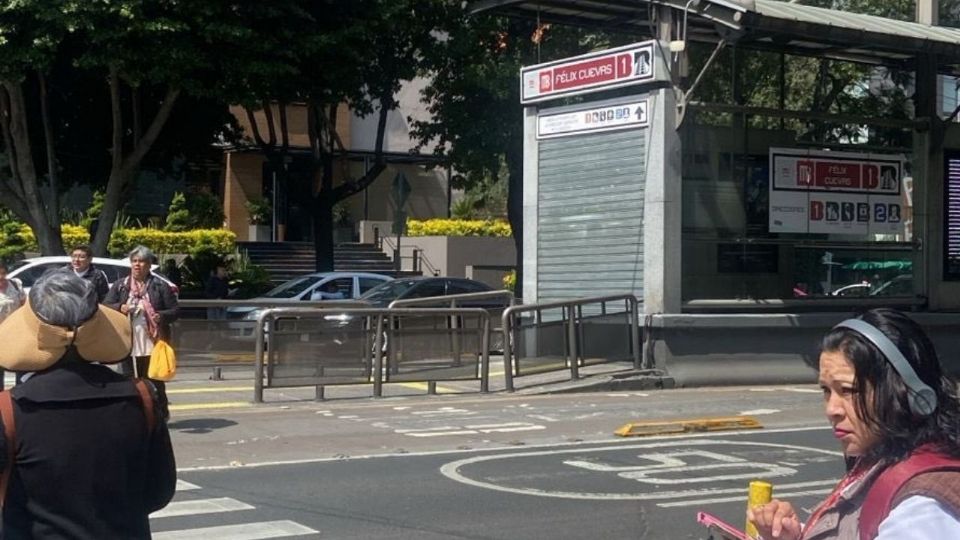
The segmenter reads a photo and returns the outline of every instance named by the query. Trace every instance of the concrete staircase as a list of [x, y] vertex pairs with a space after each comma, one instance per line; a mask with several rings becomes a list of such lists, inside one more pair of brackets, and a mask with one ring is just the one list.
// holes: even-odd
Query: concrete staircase
[[[270, 275], [272, 281], [279, 283], [301, 275], [315, 272], [315, 251], [312, 243], [300, 242], [239, 242], [237, 247], [246, 251], [252, 262], [264, 268]], [[394, 275], [394, 262], [373, 244], [346, 243], [335, 246], [334, 267], [335, 271], [360, 271]]]

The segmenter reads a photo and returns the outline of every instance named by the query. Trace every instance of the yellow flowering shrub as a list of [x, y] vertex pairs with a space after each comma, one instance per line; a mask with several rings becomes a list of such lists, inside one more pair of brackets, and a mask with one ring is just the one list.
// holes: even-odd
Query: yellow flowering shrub
[[440, 219], [417, 220], [409, 219], [407, 223], [407, 236], [473, 236], [496, 237], [510, 237], [512, 233], [509, 223], [501, 220], [474, 220]]

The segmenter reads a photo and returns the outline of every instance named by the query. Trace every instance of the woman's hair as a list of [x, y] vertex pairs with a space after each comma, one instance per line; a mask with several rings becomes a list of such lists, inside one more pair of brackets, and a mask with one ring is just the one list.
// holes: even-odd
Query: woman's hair
[[138, 258], [152, 264], [156, 261], [155, 253], [150, 249], [142, 245], [138, 245], [128, 253], [128, 258], [131, 260]]
[[860, 418], [878, 437], [878, 443], [867, 452], [866, 458], [871, 461], [891, 463], [906, 457], [912, 450], [924, 444], [933, 443], [944, 453], [960, 457], [960, 403], [958, 399], [956, 383], [944, 374], [932, 342], [918, 324], [903, 313], [896, 310], [883, 308], [868, 311], [857, 317], [880, 330], [898, 348], [922, 382], [929, 386], [937, 393], [937, 408], [930, 416], [921, 416], [912, 412], [908, 401], [909, 389], [891, 363], [873, 343], [854, 330], [842, 327], [833, 329], [823, 337], [821, 351], [841, 352], [853, 365], [855, 373], [855, 407]]
[[88, 281], [75, 275], [74, 273], [51, 269], [45, 273], [34, 283], [29, 292], [30, 307], [39, 319], [51, 325], [68, 328], [76, 328], [93, 317], [98, 308], [98, 297], [95, 287]]

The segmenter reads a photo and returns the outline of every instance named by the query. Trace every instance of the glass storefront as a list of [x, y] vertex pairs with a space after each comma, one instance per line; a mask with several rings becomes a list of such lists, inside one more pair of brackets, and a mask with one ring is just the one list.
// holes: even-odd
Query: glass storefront
[[[881, 154], [876, 148], [867, 152], [853, 145], [844, 148], [834, 145], [828, 153], [822, 147], [798, 142], [795, 130], [770, 128], [768, 123], [743, 122], [739, 127], [723, 125], [714, 118], [710, 126], [694, 121], [682, 126], [683, 168], [683, 300], [750, 300], [820, 298], [847, 298], [867, 296], [913, 297], [913, 271], [918, 259], [912, 239], [912, 181], [909, 175], [909, 155], [901, 150]], [[771, 191], [770, 173], [772, 148], [812, 151], [821, 157], [843, 159], [850, 155], [880, 159], [902, 160], [898, 189], [890, 212], [881, 217], [902, 223], [881, 233], [863, 230], [851, 233], [842, 229], [813, 232], [770, 232], [779, 221], [771, 218]], [[839, 196], [854, 201], [826, 208], [826, 219], [874, 220], [877, 216], [854, 215], [859, 210], [873, 213], [874, 204], [868, 210], [865, 195], [850, 194]], [[804, 219], [815, 219], [816, 209], [810, 195], [803, 202]]]

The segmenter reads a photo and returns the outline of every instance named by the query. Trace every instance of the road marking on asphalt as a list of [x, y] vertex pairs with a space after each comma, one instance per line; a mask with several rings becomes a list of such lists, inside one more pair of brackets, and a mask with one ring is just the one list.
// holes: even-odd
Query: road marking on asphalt
[[[712, 488], [706, 488], [661, 492], [593, 493], [558, 491], [549, 491], [533, 488], [518, 488], [470, 478], [460, 472], [461, 468], [478, 463], [513, 458], [523, 458], [559, 455], [585, 452], [578, 448], [572, 448], [505, 453], [467, 458], [444, 464], [440, 470], [443, 475], [455, 481], [477, 487], [515, 494], [530, 495], [543, 497], [588, 500], [651, 500], [678, 498], [701, 498], [714, 495], [719, 491]], [[642, 444], [628, 444], [589, 449], [590, 452], [602, 452], [622, 450], [639, 450], [675, 447], [682, 444], [684, 447], [714, 445], [755, 446], [805, 452], [835, 456], [842, 456], [841, 452], [794, 445], [748, 441], [694, 439], [694, 437], [677, 437], [672, 441]], [[747, 465], [757, 465], [750, 461]]]
[[232, 402], [200, 403], [178, 404], [172, 404], [168, 406], [171, 411], [180, 411], [203, 410], [216, 409], [235, 408], [252, 407], [252, 403], [245, 401], [236, 401]]
[[167, 394], [182, 394], [205, 393], [232, 392], [236, 392], [253, 391], [253, 386], [235, 386], [233, 387], [206, 387], [184, 388], [168, 388], [166, 391]]
[[557, 422], [560, 420], [551, 416], [543, 415], [529, 414], [527, 417], [548, 422]]
[[442, 407], [439, 409], [434, 410], [412, 411], [411, 414], [427, 417], [433, 416], [456, 415], [472, 415], [477, 414], [476, 412], [452, 407]]
[[178, 479], [176, 485], [176, 491], [187, 491], [200, 489], [200, 487], [196, 485], [186, 481]]
[[292, 521], [281, 520], [273, 521], [243, 524], [219, 526], [153, 533], [152, 537], [156, 540], [195, 540], [199, 538], [205, 540], [258, 540], [276, 538], [281, 538], [316, 534], [320, 532]]
[[[662, 503], [657, 503], [657, 506], [662, 508], [681, 507], [710, 505], [714, 504], [732, 502], [747, 501], [748, 490], [744, 488], [738, 496], [708, 498]], [[806, 496], [822, 495], [831, 493], [834, 488], [819, 489], [815, 490], [791, 491], [779, 491], [783, 487], [778, 485], [777, 499], [791, 499]], [[836, 484], [836, 481], [830, 481], [831, 485]]]
[[738, 416], [746, 416], [767, 415], [774, 414], [782, 411], [778, 409], [755, 409], [753, 410], [749, 410], [738, 413]]
[[410, 429], [399, 429], [393, 432], [413, 437], [431, 437], [474, 434], [487, 433], [499, 433], [538, 430], [546, 429], [546, 426], [521, 422], [511, 422], [510, 423], [455, 426], [447, 426], [426, 428]]
[[173, 502], [168, 504], [166, 507], [150, 515], [151, 519], [158, 519], [171, 517], [195, 515], [237, 511], [254, 509], [256, 507], [231, 498], [225, 498], [203, 499]]
[[[409, 388], [425, 391], [429, 390], [428, 384], [424, 382], [404, 382], [402, 383], [388, 383]], [[435, 390], [439, 394], [452, 394], [459, 393], [458, 390], [448, 387], [437, 385]]]
[[[625, 466], [619, 465], [610, 465], [589, 461], [572, 460], [563, 462], [564, 464], [592, 471], [603, 472], [614, 472], [623, 478], [654, 485], [671, 485], [704, 483], [713, 481], [746, 480], [756, 478], [772, 478], [790, 476], [796, 474], [798, 470], [777, 464], [750, 462], [743, 458], [702, 450], [683, 450], [670, 452], [642, 454], [638, 456], [649, 463]], [[711, 476], [694, 476], [672, 477], [677, 473], [704, 472], [713, 473], [723, 470], [741, 471]], [[707, 465], [688, 465], [686, 460], [680, 458], [696, 457], [715, 462]]]
[[[181, 473], [230, 470], [241, 468], [258, 468], [308, 464], [389, 458], [402, 458], [481, 453], [515, 449], [514, 445], [503, 445], [480, 448], [462, 449], [434, 450], [414, 452], [391, 452], [372, 454], [363, 454], [351, 456], [337, 456], [284, 460], [276, 460], [238, 464], [204, 465], [178, 468], [177, 471]], [[717, 437], [732, 437], [756, 435], [755, 431], [738, 432], [697, 433], [693, 434], [652, 436], [644, 438], [644, 444], [653, 441], [672, 441], [668, 444], [675, 444], [679, 442]], [[583, 451], [576, 447], [594, 446], [601, 450], [608, 445], [623, 445], [623, 439], [614, 440], [597, 440], [561, 442], [529, 445], [528, 449], [533, 450], [544, 448], [554, 449], [561, 448], [577, 448], [570, 451]], [[764, 429], [763, 434], [792, 433], [819, 431], [827, 432], [830, 428], [819, 424], [815, 426]], [[842, 456], [841, 452], [821, 451], [820, 452], [836, 457]]]
[[750, 388], [749, 391], [756, 392], [784, 392], [807, 393], [820, 394], [823, 390], [811, 388], [783, 387], [766, 387], [762, 388]]

